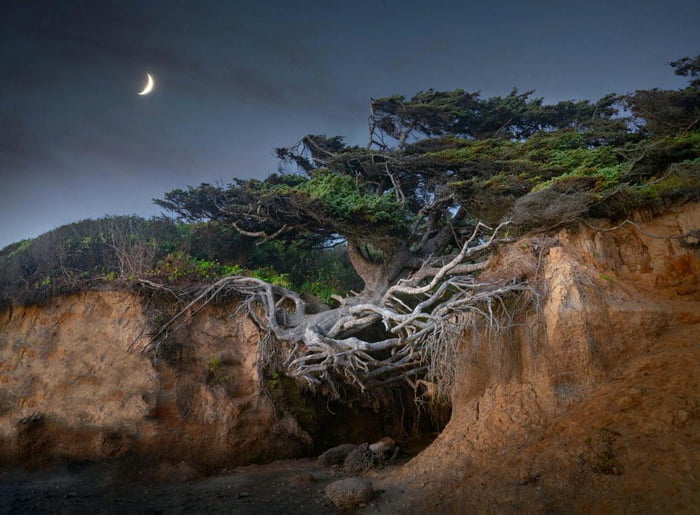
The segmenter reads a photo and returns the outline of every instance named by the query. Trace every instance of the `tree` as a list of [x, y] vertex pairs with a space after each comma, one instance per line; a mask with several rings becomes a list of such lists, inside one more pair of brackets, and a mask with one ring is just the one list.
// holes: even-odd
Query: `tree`
[[390, 146], [383, 136], [388, 136], [397, 141], [397, 149], [403, 150], [412, 133], [420, 133], [427, 137], [457, 132], [456, 128], [459, 123], [464, 123], [464, 118], [477, 108], [479, 92], [468, 93], [460, 89], [448, 92], [442, 92], [431, 90], [420, 92], [408, 100], [400, 95], [371, 100], [370, 104], [368, 148], [375, 146], [386, 151]]
[[674, 72], [676, 75], [694, 78], [690, 80], [689, 86], [695, 88], [700, 88], [700, 64], [700, 54], [692, 58], [690, 57], [685, 57], [669, 63], [672, 68], [674, 68]]
[[670, 63], [676, 74], [680, 76], [692, 77], [688, 87], [678, 90], [663, 90], [656, 88], [649, 90], [638, 90], [624, 98], [625, 105], [633, 114], [637, 120], [640, 127], [653, 135], [668, 135], [697, 129], [700, 124], [700, 79], [696, 78], [700, 72], [700, 55], [693, 58], [686, 57]]
[[[489, 254], [502, 241], [507, 222], [488, 228], [459, 199], [454, 170], [447, 160], [429, 158], [430, 153], [414, 152], [406, 142], [411, 129], [427, 135], [443, 135], [454, 121], [448, 109], [434, 107], [423, 109], [415, 105], [405, 112], [391, 108], [392, 125], [378, 124], [398, 137], [397, 148], [364, 148], [345, 145], [341, 138], [309, 134], [290, 148], [277, 150], [280, 157], [299, 168], [302, 173], [274, 174], [264, 180], [238, 180], [219, 188], [208, 184], [171, 191], [155, 203], [189, 220], [211, 220], [230, 225], [242, 234], [266, 240], [274, 238], [328, 245], [345, 240], [350, 262], [365, 284], [363, 290], [340, 299], [332, 309], [316, 313], [299, 294], [251, 277], [229, 277], [214, 283], [192, 302], [191, 306], [208, 301], [224, 290], [242, 294], [247, 312], [269, 336], [288, 344], [288, 352], [281, 360], [285, 372], [313, 386], [324, 386], [337, 395], [343, 385], [352, 385], [362, 390], [396, 382], [417, 384], [415, 380], [444, 378], [440, 383], [447, 388], [451, 360], [428, 360], [427, 355], [440, 355], [465, 325], [494, 324], [506, 298], [532, 288], [510, 277], [487, 285], [479, 283], [474, 274], [487, 267]], [[465, 100], [461, 95], [432, 92], [427, 96], [434, 100]], [[384, 103], [380, 111], [387, 114], [391, 109]], [[278, 351], [267, 345], [269, 355]]]
[[[207, 220], [229, 225], [243, 235], [320, 246], [346, 242], [349, 261], [365, 285], [360, 292], [339, 298], [331, 309], [319, 311], [294, 291], [250, 277], [225, 277], [206, 288], [158, 332], [158, 338], [183, 315], [225, 291], [243, 296], [242, 306], [263, 331], [261, 364], [273, 359], [286, 374], [338, 395], [345, 384], [364, 390], [396, 383], [416, 385], [434, 382], [442, 394], [449, 390], [455, 340], [468, 327], [487, 330], [501, 325], [518, 299], [536, 299], [536, 292], [519, 270], [503, 270], [499, 278], [479, 279], [495, 250], [508, 240], [508, 212], [518, 199], [529, 195], [530, 204], [521, 202], [519, 216], [527, 222], [527, 206], [551, 199], [566, 199], [566, 210], [547, 205], [542, 218], [548, 227], [581, 219], [595, 201], [599, 204], [625, 186], [625, 153], [611, 144], [624, 142], [629, 135], [626, 120], [618, 118], [617, 97], [611, 94], [597, 101], [568, 101], [550, 105], [514, 89], [508, 96], [481, 99], [478, 93], [426, 91], [409, 98], [395, 96], [371, 100], [367, 146], [349, 146], [339, 136], [307, 135], [290, 147], [277, 149], [277, 155], [290, 170], [259, 180], [235, 180], [227, 186], [202, 185], [172, 191], [154, 202], [188, 220]], [[562, 221], [548, 219], [560, 213], [567, 214]]]
[[450, 134], [473, 139], [501, 138], [523, 140], [540, 131], [552, 131], [566, 129], [582, 132], [593, 131], [600, 134], [604, 128], [609, 133], [627, 132], [624, 120], [617, 118], [618, 97], [610, 93], [594, 103], [587, 100], [575, 101], [563, 101], [556, 104], [545, 105], [542, 98], [532, 98], [533, 91], [520, 92], [514, 87], [507, 96], [482, 99], [479, 92], [468, 93], [461, 89], [445, 92], [431, 90], [420, 92], [408, 100], [400, 95], [370, 100], [368, 148], [375, 147], [385, 151], [390, 145], [386, 138], [395, 139], [397, 150], [404, 150], [407, 144], [418, 135], [432, 137]]

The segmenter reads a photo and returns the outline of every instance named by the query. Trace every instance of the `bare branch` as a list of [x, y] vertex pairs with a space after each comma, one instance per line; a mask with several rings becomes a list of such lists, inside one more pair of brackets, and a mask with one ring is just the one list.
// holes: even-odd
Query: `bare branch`
[[255, 232], [247, 231], [241, 228], [236, 222], [232, 222], [232, 226], [241, 234], [245, 236], [254, 237], [260, 237], [263, 239], [256, 243], [259, 245], [267, 241], [275, 238], [284, 232], [291, 229], [285, 224], [278, 230], [272, 234], [268, 234], [263, 231], [259, 231]]
[[384, 298], [385, 301], [399, 294], [415, 295], [427, 292], [435, 288], [440, 281], [454, 268], [465, 259], [491, 246], [501, 228], [509, 224], [509, 222], [502, 222], [493, 232], [487, 241], [474, 247], [468, 247], [476, 238], [482, 228], [489, 228], [479, 222], [475, 228], [470, 238], [465, 242], [460, 251], [451, 261], [440, 269], [434, 276], [430, 283], [421, 287], [403, 286], [399, 283], [388, 290]]

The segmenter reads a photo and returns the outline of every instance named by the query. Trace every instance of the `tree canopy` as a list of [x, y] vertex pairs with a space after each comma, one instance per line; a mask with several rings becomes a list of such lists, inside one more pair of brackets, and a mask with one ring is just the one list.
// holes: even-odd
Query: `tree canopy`
[[543, 103], [543, 98], [532, 98], [533, 91], [519, 92], [515, 87], [507, 96], [482, 99], [479, 92], [468, 93], [460, 89], [446, 92], [431, 90], [420, 92], [408, 100], [399, 95], [370, 100], [369, 145], [382, 149], [390, 148], [387, 138], [395, 140], [397, 149], [403, 149], [412, 138], [441, 136], [448, 134], [470, 139], [500, 138], [521, 140], [526, 139], [538, 132], [571, 129], [578, 131], [596, 130], [600, 132], [603, 127], [618, 131], [624, 128], [621, 121], [615, 118], [617, 111], [614, 106], [617, 99], [616, 95], [608, 95], [595, 102], [586, 100], [576, 101], [565, 101], [549, 105]]

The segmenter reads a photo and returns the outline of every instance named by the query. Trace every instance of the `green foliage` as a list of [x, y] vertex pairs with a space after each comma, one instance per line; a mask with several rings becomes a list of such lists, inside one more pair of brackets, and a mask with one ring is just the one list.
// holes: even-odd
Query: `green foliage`
[[690, 57], [685, 57], [669, 63], [672, 68], [674, 68], [674, 72], [676, 75], [688, 77], [690, 78], [690, 82], [689, 86], [695, 88], [700, 88], [700, 62], [700, 54], [692, 58]]
[[331, 248], [308, 248], [301, 242], [289, 242], [273, 240], [258, 246], [246, 264], [249, 268], [258, 268], [257, 277], [266, 278], [259, 270], [274, 270], [284, 281], [278, 281], [268, 273], [267, 277], [280, 284], [287, 284], [300, 293], [306, 293], [316, 296], [329, 303], [332, 295], [344, 295], [350, 290], [359, 290], [362, 286], [362, 282], [355, 272], [349, 261], [345, 245], [338, 245]]
[[518, 150], [521, 146], [516, 142], [500, 139], [473, 140], [452, 138], [450, 141], [451, 146], [442, 150], [427, 153], [424, 157], [431, 157], [439, 159], [447, 163], [452, 166], [457, 166], [464, 163], [479, 161], [505, 161], [515, 158], [520, 157]]
[[146, 274], [163, 282], [172, 284], [185, 283], [202, 283], [211, 282], [224, 277], [234, 275], [244, 275], [260, 279], [287, 288], [293, 287], [287, 273], [280, 273], [271, 266], [266, 266], [250, 269], [238, 264], [230, 265], [223, 265], [218, 262], [199, 259], [183, 251], [177, 251], [164, 257], [156, 266], [152, 273]]
[[404, 209], [393, 194], [389, 191], [378, 194], [369, 190], [366, 183], [359, 183], [349, 176], [336, 174], [326, 170], [319, 170], [308, 180], [298, 186], [295, 191], [308, 195], [312, 203], [319, 203], [319, 210], [322, 215], [333, 220], [339, 225], [366, 223], [374, 227], [379, 226], [384, 230], [392, 227], [401, 228], [405, 219]]
[[182, 251], [176, 251], [165, 256], [156, 266], [152, 274], [160, 279], [172, 283], [178, 282], [183, 280], [192, 281], [211, 281], [222, 276], [225, 272], [225, 268], [217, 262], [202, 260], [196, 258]]
[[385, 136], [397, 140], [398, 149], [403, 149], [408, 138], [418, 132], [424, 136], [456, 135], [469, 139], [491, 139], [524, 140], [539, 132], [549, 132], [563, 130], [573, 130], [577, 132], [594, 131], [608, 139], [626, 131], [624, 122], [616, 117], [618, 97], [609, 94], [596, 102], [584, 101], [564, 101], [550, 105], [544, 104], [543, 98], [532, 98], [533, 91], [520, 92], [515, 87], [507, 96], [482, 99], [478, 92], [468, 93], [461, 89], [445, 92], [430, 90], [418, 93], [410, 99], [398, 95], [372, 100], [370, 118], [370, 140], [380, 148], [386, 148]]
[[620, 217], [658, 200], [678, 197], [697, 198], [697, 170], [693, 164], [700, 154], [700, 133], [695, 132], [627, 141], [621, 145], [590, 145], [584, 135], [565, 131], [538, 134], [524, 142], [496, 140], [460, 141], [453, 138], [437, 151], [431, 148], [430, 157], [447, 161], [453, 170], [449, 184], [463, 205], [468, 206], [475, 217], [495, 224], [514, 207], [513, 217], [520, 227], [527, 230], [575, 222], [585, 215]]
[[139, 278], [156, 279], [173, 285], [208, 282], [228, 275], [247, 275], [318, 295], [327, 300], [333, 294], [343, 294], [350, 288], [358, 288], [358, 279], [348, 261], [342, 246], [337, 249], [314, 249], [280, 241], [272, 241], [256, 246], [253, 239], [242, 236], [230, 227], [216, 223], [179, 223], [162, 218], [148, 220], [132, 216], [86, 220], [58, 228], [34, 239], [23, 240], [0, 250], [0, 304], [40, 302], [53, 295], [71, 293], [103, 283], [115, 288]]
[[10, 259], [24, 252], [28, 248], [29, 248], [34, 240], [35, 239], [24, 239], [9, 245], [0, 251], [0, 258], [5, 258]]
[[209, 371], [214, 372], [219, 370], [221, 366], [221, 362], [219, 357], [217, 356], [213, 356], [209, 361], [208, 365]]
[[0, 252], [0, 302], [39, 302], [51, 295], [74, 292], [103, 280], [126, 279], [150, 270], [159, 252], [159, 242], [170, 239], [175, 231], [173, 222], [169, 219], [157, 218], [149, 220], [134, 216], [121, 216], [92, 220], [86, 220], [57, 228], [34, 239], [11, 245]]
[[636, 122], [642, 130], [654, 136], [671, 135], [676, 134], [681, 131], [688, 131], [697, 130], [700, 126], [700, 81], [696, 79], [691, 82], [691, 86], [681, 90], [662, 90], [658, 89], [646, 90], [639, 90], [624, 99], [626, 108], [634, 115]]
[[261, 268], [257, 268], [248, 272], [246, 275], [265, 281], [272, 284], [276, 284], [283, 287], [288, 288], [292, 287], [292, 285], [287, 274], [277, 272], [273, 267], [265, 267]]
[[593, 472], [598, 474], [615, 475], [623, 474], [625, 470], [618, 460], [616, 450], [616, 440], [621, 436], [619, 432], [606, 428], [602, 428], [597, 431], [595, 437], [586, 438], [585, 443], [588, 448], [588, 456]]
[[[525, 149], [529, 158], [536, 161], [546, 161], [548, 155], [547, 152], [562, 150], [568, 150], [591, 147], [590, 138], [587, 138], [585, 134], [580, 132], [567, 130], [553, 132], [538, 132], [524, 142], [523, 148]], [[539, 155], [539, 151], [545, 152]]]
[[299, 292], [309, 294], [319, 298], [328, 304], [332, 304], [332, 295], [344, 295], [350, 290], [361, 290], [361, 281], [348, 261], [346, 251], [342, 249], [328, 249], [317, 257], [313, 266], [307, 270], [305, 274], [300, 274], [299, 279], [304, 280], [296, 288]]
[[587, 175], [594, 171], [603, 167], [614, 166], [620, 164], [621, 158], [616, 149], [609, 147], [600, 147], [596, 148], [576, 148], [561, 150], [552, 150], [547, 160], [549, 166], [563, 170], [572, 175]]
[[569, 171], [547, 180], [534, 185], [531, 191], [534, 192], [548, 188], [554, 184], [558, 184], [562, 185], [572, 179], [583, 177], [587, 177], [597, 179], [591, 183], [593, 190], [598, 190], [611, 187], [619, 183], [621, 178], [629, 168], [629, 164], [625, 163], [620, 163], [612, 165], [602, 164], [597, 167], [594, 160], [587, 165], [577, 166]]
[[661, 207], [665, 201], [678, 198], [695, 199], [700, 198], [700, 133], [694, 132], [656, 138], [648, 138], [619, 147], [602, 147], [560, 152], [555, 152], [553, 162], [569, 170], [535, 185], [529, 194], [515, 202], [514, 218], [523, 228], [530, 229], [556, 226], [576, 222], [586, 215], [615, 218], [626, 216], [640, 207]]
[[272, 392], [278, 389], [281, 383], [280, 376], [278, 372], [272, 372], [266, 381], [266, 384], [268, 391]]
[[231, 378], [227, 375], [222, 362], [219, 356], [214, 356], [208, 361], [207, 372], [207, 381], [209, 384], [213, 383], [217, 385], [226, 385], [230, 382]]
[[700, 158], [692, 161], [687, 161], [679, 163], [675, 163], [668, 168], [668, 172], [663, 176], [655, 180], [651, 180], [639, 186], [636, 191], [645, 196], [651, 201], [667, 198], [682, 197], [686, 196], [693, 199], [700, 199]]

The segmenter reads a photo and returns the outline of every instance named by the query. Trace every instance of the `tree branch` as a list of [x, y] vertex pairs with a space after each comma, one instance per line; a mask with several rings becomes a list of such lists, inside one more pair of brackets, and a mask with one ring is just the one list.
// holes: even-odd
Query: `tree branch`
[[275, 238], [284, 232], [292, 229], [286, 224], [272, 234], [268, 234], [263, 231], [251, 232], [253, 231], [247, 231], [242, 228], [235, 222], [231, 222], [234, 229], [242, 235], [252, 237], [261, 238], [263, 239], [255, 243], [258, 245]]

